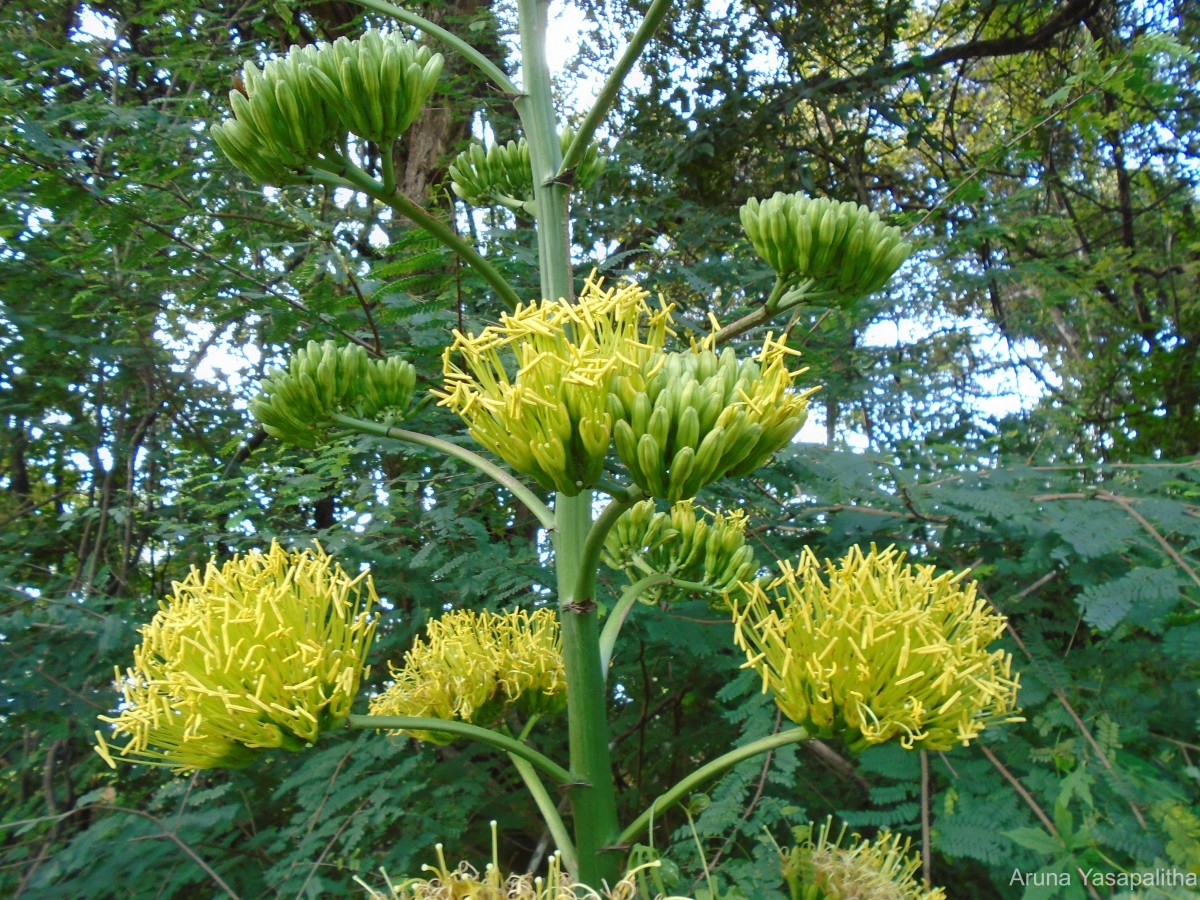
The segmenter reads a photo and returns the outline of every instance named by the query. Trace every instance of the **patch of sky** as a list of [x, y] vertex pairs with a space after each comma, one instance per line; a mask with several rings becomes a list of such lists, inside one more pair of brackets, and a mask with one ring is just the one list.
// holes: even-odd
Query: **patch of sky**
[[[170, 323], [164, 316], [160, 316], [155, 338], [175, 356], [176, 361], [173, 367], [179, 373], [191, 368], [196, 379], [214, 384], [232, 394], [231, 406], [236, 409], [246, 409], [245, 395], [257, 380], [255, 373], [263, 356], [257, 346], [241, 338], [233, 324], [220, 328], [209, 322], [186, 320]], [[169, 306], [172, 298], [164, 297], [164, 304]]]

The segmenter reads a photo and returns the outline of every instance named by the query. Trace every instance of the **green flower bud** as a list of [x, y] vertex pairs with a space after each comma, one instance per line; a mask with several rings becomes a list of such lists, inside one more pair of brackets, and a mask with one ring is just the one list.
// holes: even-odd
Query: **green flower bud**
[[[668, 574], [684, 581], [701, 583], [710, 588], [710, 607], [728, 609], [728, 594], [738, 591], [741, 584], [752, 579], [757, 568], [752, 548], [745, 541], [747, 517], [741, 509], [729, 514], [707, 512], [700, 517], [690, 501], [675, 503], [668, 513], [657, 512], [652, 499], [634, 505], [620, 517], [606, 539], [603, 560], [613, 569], [624, 572], [632, 583], [652, 574]], [[641, 602], [652, 604], [683, 599], [690, 593], [674, 585], [659, 585], [647, 589], [638, 596]]]
[[342, 116], [347, 130], [386, 149], [408, 129], [424, 107], [440, 76], [444, 61], [441, 55], [430, 51], [428, 47], [406, 39], [399, 34], [368, 31], [360, 38], [352, 41], [344, 37], [325, 47], [315, 57], [313, 62], [338, 90], [342, 105]]
[[[527, 140], [522, 139], [486, 147], [481, 143], [474, 143], [456, 157], [449, 170], [453, 192], [469, 204], [480, 207], [497, 205], [534, 215], [532, 166]], [[593, 141], [588, 146], [574, 174], [573, 187], [586, 190], [604, 169], [605, 157], [599, 144]], [[566, 128], [559, 134], [561, 149], [565, 153], [576, 133], [573, 128]]]
[[794, 353], [769, 333], [758, 357], [739, 361], [731, 347], [719, 355], [702, 346], [681, 352], [662, 354], [645, 370], [631, 373], [617, 380], [608, 404], [615, 418], [613, 433], [618, 454], [634, 482], [651, 496], [673, 502], [693, 497], [705, 486], [727, 475], [736, 476], [752, 473], [775, 452], [790, 442], [805, 420], [808, 401], [816, 389], [797, 391], [793, 382], [807, 370], [788, 370], [785, 359]]
[[340, 114], [341, 100], [334, 86], [314, 64], [319, 51], [312, 47], [294, 47], [283, 57], [268, 61], [261, 72], [253, 62], [244, 65], [238, 87], [229, 94], [233, 118], [212, 127], [212, 136], [223, 153], [237, 166], [257, 181], [276, 185], [300, 181], [298, 173], [319, 160], [322, 154], [335, 147], [345, 133]]
[[331, 152], [338, 151], [350, 132], [386, 148], [411, 125], [435, 87], [443, 65], [442, 56], [400, 36], [370, 31], [354, 42], [342, 37], [331, 45], [292, 47], [285, 56], [268, 61], [261, 71], [253, 62], [245, 64], [236, 89], [229, 94], [233, 117], [211, 128], [214, 141], [231, 162], [258, 182], [278, 185], [301, 182], [305, 168], [323, 164]]

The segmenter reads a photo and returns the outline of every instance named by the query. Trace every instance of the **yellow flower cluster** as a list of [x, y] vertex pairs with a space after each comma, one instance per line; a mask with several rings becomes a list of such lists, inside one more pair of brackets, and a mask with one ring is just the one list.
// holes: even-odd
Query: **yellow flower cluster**
[[[408, 878], [395, 885], [388, 879], [388, 892], [376, 889], [359, 878], [354, 879], [369, 890], [370, 900], [456, 900], [460, 898], [475, 898], [479, 900], [634, 900], [645, 895], [639, 890], [638, 875], [646, 869], [656, 867], [657, 862], [640, 866], [628, 872], [611, 888], [602, 893], [572, 880], [570, 874], [564, 871], [561, 856], [556, 852], [550, 856], [546, 877], [515, 873], [505, 876], [499, 865], [495, 833], [496, 824], [493, 820], [493, 858], [482, 874], [468, 862], [460, 862], [455, 869], [449, 869], [441, 843], [435, 845], [438, 866], [422, 865], [422, 871], [429, 873], [429, 877]], [[656, 900], [687, 900], [679, 897], [663, 897]]]
[[783, 562], [779, 578], [748, 585], [744, 599], [735, 604], [735, 642], [747, 652], [747, 666], [759, 672], [784, 715], [818, 735], [842, 739], [854, 751], [898, 737], [903, 747], [942, 750], [973, 740], [987, 724], [1021, 720], [1013, 716], [1019, 679], [1011, 673], [1011, 654], [986, 648], [1004, 632], [1005, 618], [990, 611], [963, 573], [935, 575], [933, 566], [905, 565], [904, 555], [891, 548], [865, 554], [856, 546], [843, 560], [821, 564], [807, 549], [795, 566]]
[[851, 848], [841, 847], [847, 831], [845, 824], [834, 840], [830, 841], [831, 819], [825, 819], [814, 841], [812, 824], [798, 832], [800, 843], [784, 854], [782, 860], [783, 872], [792, 900], [946, 900], [943, 888], [928, 889], [918, 884], [915, 877], [920, 865], [920, 857], [909, 854], [911, 840], [884, 832], [873, 842], [860, 840]]
[[[520, 472], [534, 478], [541, 486], [573, 496], [594, 485], [601, 475], [610, 442], [613, 418], [608, 406], [609, 391], [618, 375], [641, 371], [664, 345], [671, 321], [669, 306], [653, 310], [646, 304], [647, 293], [632, 283], [607, 291], [595, 276], [587, 281], [576, 303], [553, 299], [520, 307], [512, 314], [504, 314], [499, 325], [486, 327], [478, 336], [457, 333], [444, 355], [445, 387], [435, 395], [465, 420], [474, 439]], [[454, 360], [461, 355], [463, 368]]]
[[274, 542], [268, 553], [253, 552], [219, 567], [212, 561], [203, 572], [194, 566], [187, 578], [177, 583], [150, 623], [140, 630], [144, 641], [135, 651], [133, 667], [115, 675], [122, 694], [119, 716], [99, 718], [114, 725], [110, 739], [97, 730], [97, 751], [114, 768], [116, 759], [170, 767], [176, 771], [248, 765], [265, 748], [301, 749], [349, 714], [377, 623], [371, 609], [379, 600], [366, 572], [351, 578], [320, 549], [287, 552]]
[[[487, 726], [496, 720], [508, 706], [516, 704], [527, 713], [557, 712], [565, 703], [566, 680], [557, 617], [551, 609], [533, 611], [516, 610], [501, 614], [463, 610], [451, 612], [427, 624], [426, 640], [416, 639], [400, 669], [392, 668], [393, 683], [370, 703], [371, 716], [412, 716], [454, 719]], [[445, 734], [413, 731], [405, 732], [418, 739], [442, 744], [448, 740]]]

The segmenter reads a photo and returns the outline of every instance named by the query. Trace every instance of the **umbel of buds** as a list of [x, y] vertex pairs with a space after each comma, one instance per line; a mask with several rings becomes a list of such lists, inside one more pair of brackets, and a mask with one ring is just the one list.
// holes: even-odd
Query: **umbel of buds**
[[812, 824], [797, 830], [798, 845], [781, 854], [782, 870], [792, 900], [945, 900], [945, 891], [940, 888], [928, 889], [917, 882], [916, 876], [921, 864], [920, 857], [910, 854], [911, 841], [883, 831], [874, 841], [864, 841], [855, 833], [853, 846], [843, 846], [847, 830], [844, 824], [835, 839], [830, 839], [832, 820], [827, 818], [814, 837]]
[[897, 738], [906, 749], [944, 750], [969, 743], [990, 723], [1022, 720], [1014, 716], [1018, 679], [1011, 672], [1011, 654], [987, 647], [1005, 631], [1005, 617], [990, 611], [964, 573], [935, 575], [935, 567], [909, 565], [893, 547], [864, 554], [855, 546], [843, 560], [821, 564], [807, 548], [796, 565], [781, 563], [779, 577], [750, 584], [743, 600], [735, 598], [735, 642], [747, 652], [747, 667], [757, 670], [785, 716], [818, 736], [839, 738], [853, 751]]
[[[371, 716], [417, 716], [459, 720], [486, 726], [495, 722], [509, 705], [529, 714], [558, 712], [565, 704], [566, 679], [557, 618], [551, 609], [533, 611], [516, 610], [501, 614], [468, 610], [454, 611], [428, 623], [425, 640], [418, 638], [405, 656], [403, 668], [392, 668], [393, 683], [370, 703]], [[441, 733], [414, 731], [405, 733], [422, 740], [444, 744], [449, 736]]]
[[805, 420], [808, 401], [816, 389], [797, 390], [794, 382], [805, 370], [789, 370], [786, 363], [793, 351], [769, 333], [758, 356], [740, 361], [731, 347], [718, 354], [704, 347], [658, 356], [647, 369], [636, 369], [617, 378], [608, 404], [615, 422], [613, 430], [617, 453], [636, 484], [649, 495], [672, 502], [692, 498], [705, 486], [725, 476], [747, 475], [763, 464], [771, 454], [790, 442]]
[[355, 41], [340, 38], [332, 44], [292, 47], [285, 56], [268, 61], [261, 70], [252, 61], [243, 67], [240, 86], [229, 93], [232, 118], [210, 129], [215, 141], [231, 162], [258, 182], [275, 185], [299, 181], [306, 167], [327, 163], [331, 154], [340, 152], [350, 133], [379, 145], [384, 152], [411, 125], [435, 87], [443, 66], [443, 58], [426, 47], [393, 34], [371, 31]]
[[[489, 148], [477, 142], [458, 155], [448, 169], [454, 193], [471, 205], [482, 207], [497, 205], [534, 215], [532, 163], [526, 138], [502, 144], [492, 144]], [[577, 189], [587, 189], [604, 169], [605, 159], [598, 143], [591, 142], [573, 173], [572, 186]], [[567, 128], [560, 133], [561, 150], [565, 153], [575, 135], [575, 129]]]
[[[726, 594], [737, 589], [740, 583], [751, 579], [757, 567], [752, 548], [746, 543], [745, 532], [747, 517], [742, 509], [729, 514], [718, 512], [699, 515], [690, 500], [678, 502], [667, 512], [658, 512], [652, 499], [634, 505], [619, 518], [606, 539], [603, 559], [611, 568], [625, 572], [632, 583], [653, 574], [667, 574], [684, 581], [700, 583], [711, 589], [712, 605], [724, 608]], [[638, 595], [645, 604], [684, 598], [687, 593], [669, 584], [653, 585]]]
[[766, 200], [750, 199], [740, 210], [741, 223], [756, 252], [768, 263], [782, 281], [794, 284], [810, 282], [804, 293], [831, 294], [847, 303], [880, 289], [910, 254], [911, 248], [898, 228], [885, 225], [878, 215], [860, 204], [779, 192]]
[[315, 447], [325, 439], [331, 413], [340, 412], [367, 419], [401, 417], [411, 403], [415, 385], [415, 368], [401, 358], [371, 359], [362, 346], [349, 345], [339, 348], [332, 340], [321, 344], [312, 341], [290, 357], [287, 368], [272, 367], [268, 371], [260, 392], [249, 404], [249, 409], [269, 434], [302, 447]]
[[151, 622], [141, 629], [142, 645], [135, 650], [133, 667], [115, 675], [122, 694], [121, 712], [116, 717], [99, 717], [113, 726], [111, 738], [97, 730], [98, 753], [113, 767], [116, 759], [170, 767], [177, 771], [247, 765], [267, 748], [302, 749], [347, 716], [366, 670], [364, 662], [376, 628], [374, 588], [366, 572], [351, 577], [320, 549], [287, 552], [274, 543], [269, 552], [236, 557], [220, 568], [212, 561], [203, 572], [196, 568], [168, 596]]
[[613, 417], [607, 400], [616, 379], [643, 370], [664, 345], [671, 321], [669, 308], [652, 309], [646, 304], [647, 293], [632, 283], [606, 290], [600, 278], [587, 281], [576, 303], [549, 299], [502, 314], [499, 326], [489, 326], [477, 335], [456, 333], [444, 356], [445, 387], [435, 393], [441, 402], [465, 419], [472, 437], [519, 472], [534, 478], [541, 486], [573, 496], [597, 484], [611, 440]]

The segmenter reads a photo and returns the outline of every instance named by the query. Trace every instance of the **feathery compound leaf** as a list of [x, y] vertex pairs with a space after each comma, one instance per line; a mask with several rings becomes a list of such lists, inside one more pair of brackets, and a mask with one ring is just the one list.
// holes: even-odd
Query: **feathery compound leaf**
[[1166, 568], [1154, 569], [1138, 567], [1118, 578], [1090, 587], [1080, 595], [1079, 601], [1085, 620], [1100, 631], [1110, 631], [1127, 618], [1138, 619], [1155, 628], [1161, 629], [1162, 617], [1179, 603], [1184, 582], [1179, 570]]

